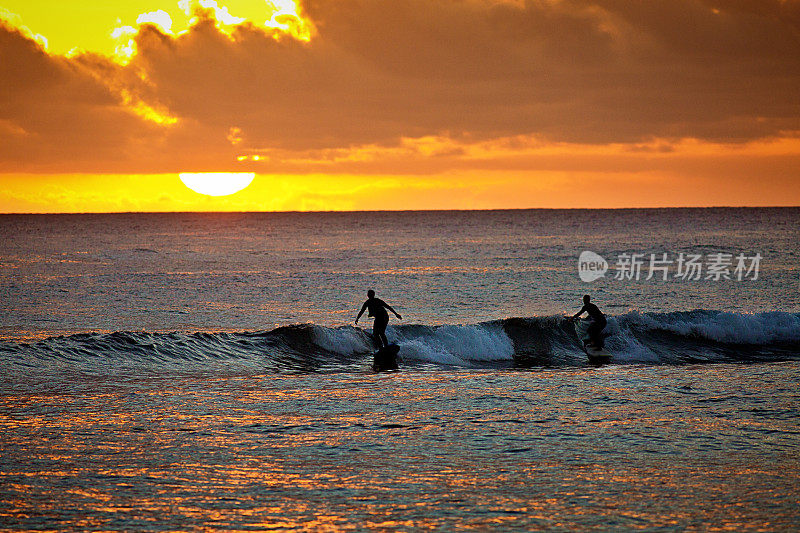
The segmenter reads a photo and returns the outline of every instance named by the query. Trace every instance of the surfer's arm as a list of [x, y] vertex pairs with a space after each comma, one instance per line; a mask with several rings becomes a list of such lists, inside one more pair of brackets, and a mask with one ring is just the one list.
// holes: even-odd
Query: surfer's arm
[[359, 319], [367, 308], [367, 303], [365, 302], [362, 306], [362, 307], [357, 316], [355, 320], [356, 325], [357, 324]]
[[396, 312], [389, 304], [387, 304], [384, 302], [383, 304], [385, 308], [386, 308], [392, 312], [398, 319], [402, 319], [401, 315]]
[[573, 319], [577, 319], [579, 316], [585, 312], [586, 312], [586, 308], [584, 305], [579, 312], [572, 316]]

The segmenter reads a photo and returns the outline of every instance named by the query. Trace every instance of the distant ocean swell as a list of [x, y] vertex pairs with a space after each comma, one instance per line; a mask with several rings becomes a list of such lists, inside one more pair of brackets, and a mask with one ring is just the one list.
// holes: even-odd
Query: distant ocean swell
[[[166, 371], [208, 372], [332, 372], [364, 370], [369, 366], [372, 341], [368, 331], [348, 326], [333, 328], [304, 324], [276, 328], [272, 331], [225, 333], [161, 333], [135, 332], [89, 333], [49, 338], [34, 342], [0, 342], [0, 361], [7, 373], [24, 374], [58, 371], [103, 375], [121, 373], [160, 374]], [[800, 313], [771, 312], [750, 314], [697, 310], [686, 312], [662, 313], [632, 312], [609, 318], [607, 347], [613, 354], [615, 363], [670, 364], [800, 360]], [[471, 325], [392, 325], [388, 330], [389, 340], [399, 345], [404, 366], [421, 368], [450, 367], [571, 366], [587, 364], [571, 323], [562, 317], [513, 318]]]

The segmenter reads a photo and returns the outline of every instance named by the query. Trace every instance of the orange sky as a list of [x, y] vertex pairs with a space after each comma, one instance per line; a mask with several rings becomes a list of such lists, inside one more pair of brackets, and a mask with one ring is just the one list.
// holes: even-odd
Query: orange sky
[[[800, 205], [800, 3], [796, 0], [661, 0], [622, 3], [611, 0], [307, 0], [298, 5], [290, 0], [182, 1], [140, 0], [112, 3], [0, 0], [0, 207], [0, 212], [420, 209], [754, 205]], [[177, 175], [182, 172], [255, 173], [251, 186], [232, 196], [210, 197], [188, 190]]]

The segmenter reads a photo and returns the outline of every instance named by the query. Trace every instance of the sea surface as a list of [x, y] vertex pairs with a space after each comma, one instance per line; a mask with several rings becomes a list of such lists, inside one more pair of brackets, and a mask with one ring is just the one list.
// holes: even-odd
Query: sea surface
[[[0, 225], [0, 531], [463, 531], [611, 531], [799, 531], [800, 515], [800, 208], [716, 208], [712, 209], [555, 210], [424, 212], [50, 215], [1, 215]], [[371, 319], [352, 324], [370, 288], [404, 317], [391, 319], [387, 337], [400, 346], [400, 372], [372, 373]], [[579, 310], [585, 293], [608, 315], [610, 365], [590, 365], [567, 316]], [[605, 275], [587, 283], [585, 274], [600, 265]], [[579, 264], [586, 251], [606, 264]]]

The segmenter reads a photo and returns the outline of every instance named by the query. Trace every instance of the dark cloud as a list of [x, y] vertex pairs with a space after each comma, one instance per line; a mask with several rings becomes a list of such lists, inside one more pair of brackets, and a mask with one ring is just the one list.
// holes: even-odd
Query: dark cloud
[[[236, 154], [317, 150], [367, 144], [395, 146], [401, 137], [444, 136], [470, 141], [528, 134], [558, 142], [611, 143], [690, 137], [731, 143], [800, 130], [800, 3], [795, 0], [652, 0], [644, 3], [615, 0], [563, 0], [512, 2], [497, 0], [308, 0], [303, 7], [318, 29], [310, 44], [282, 37], [248, 23], [225, 36], [207, 16], [180, 37], [167, 36], [151, 25], [142, 26], [137, 36], [138, 53], [126, 68], [90, 54], [69, 59], [47, 55], [32, 41], [7, 26], [0, 29], [0, 160], [7, 169], [59, 167], [63, 170], [146, 172], [237, 170]], [[131, 111], [138, 101], [180, 119], [174, 126], [158, 125]], [[235, 126], [241, 141], [234, 147], [227, 138]], [[251, 169], [270, 171], [269, 161]]]
[[[132, 138], [147, 135], [151, 130], [119, 104], [119, 99], [100, 77], [103, 65], [110, 69], [107, 61], [100, 59], [90, 65], [81, 62], [46, 54], [39, 45], [13, 28], [0, 24], [0, 119], [7, 127], [0, 130], [0, 169], [20, 171], [38, 171], [62, 164], [69, 168], [92, 161], [102, 166], [115, 166], [120, 158], [119, 149]], [[110, 72], [112, 79], [117, 73]]]

